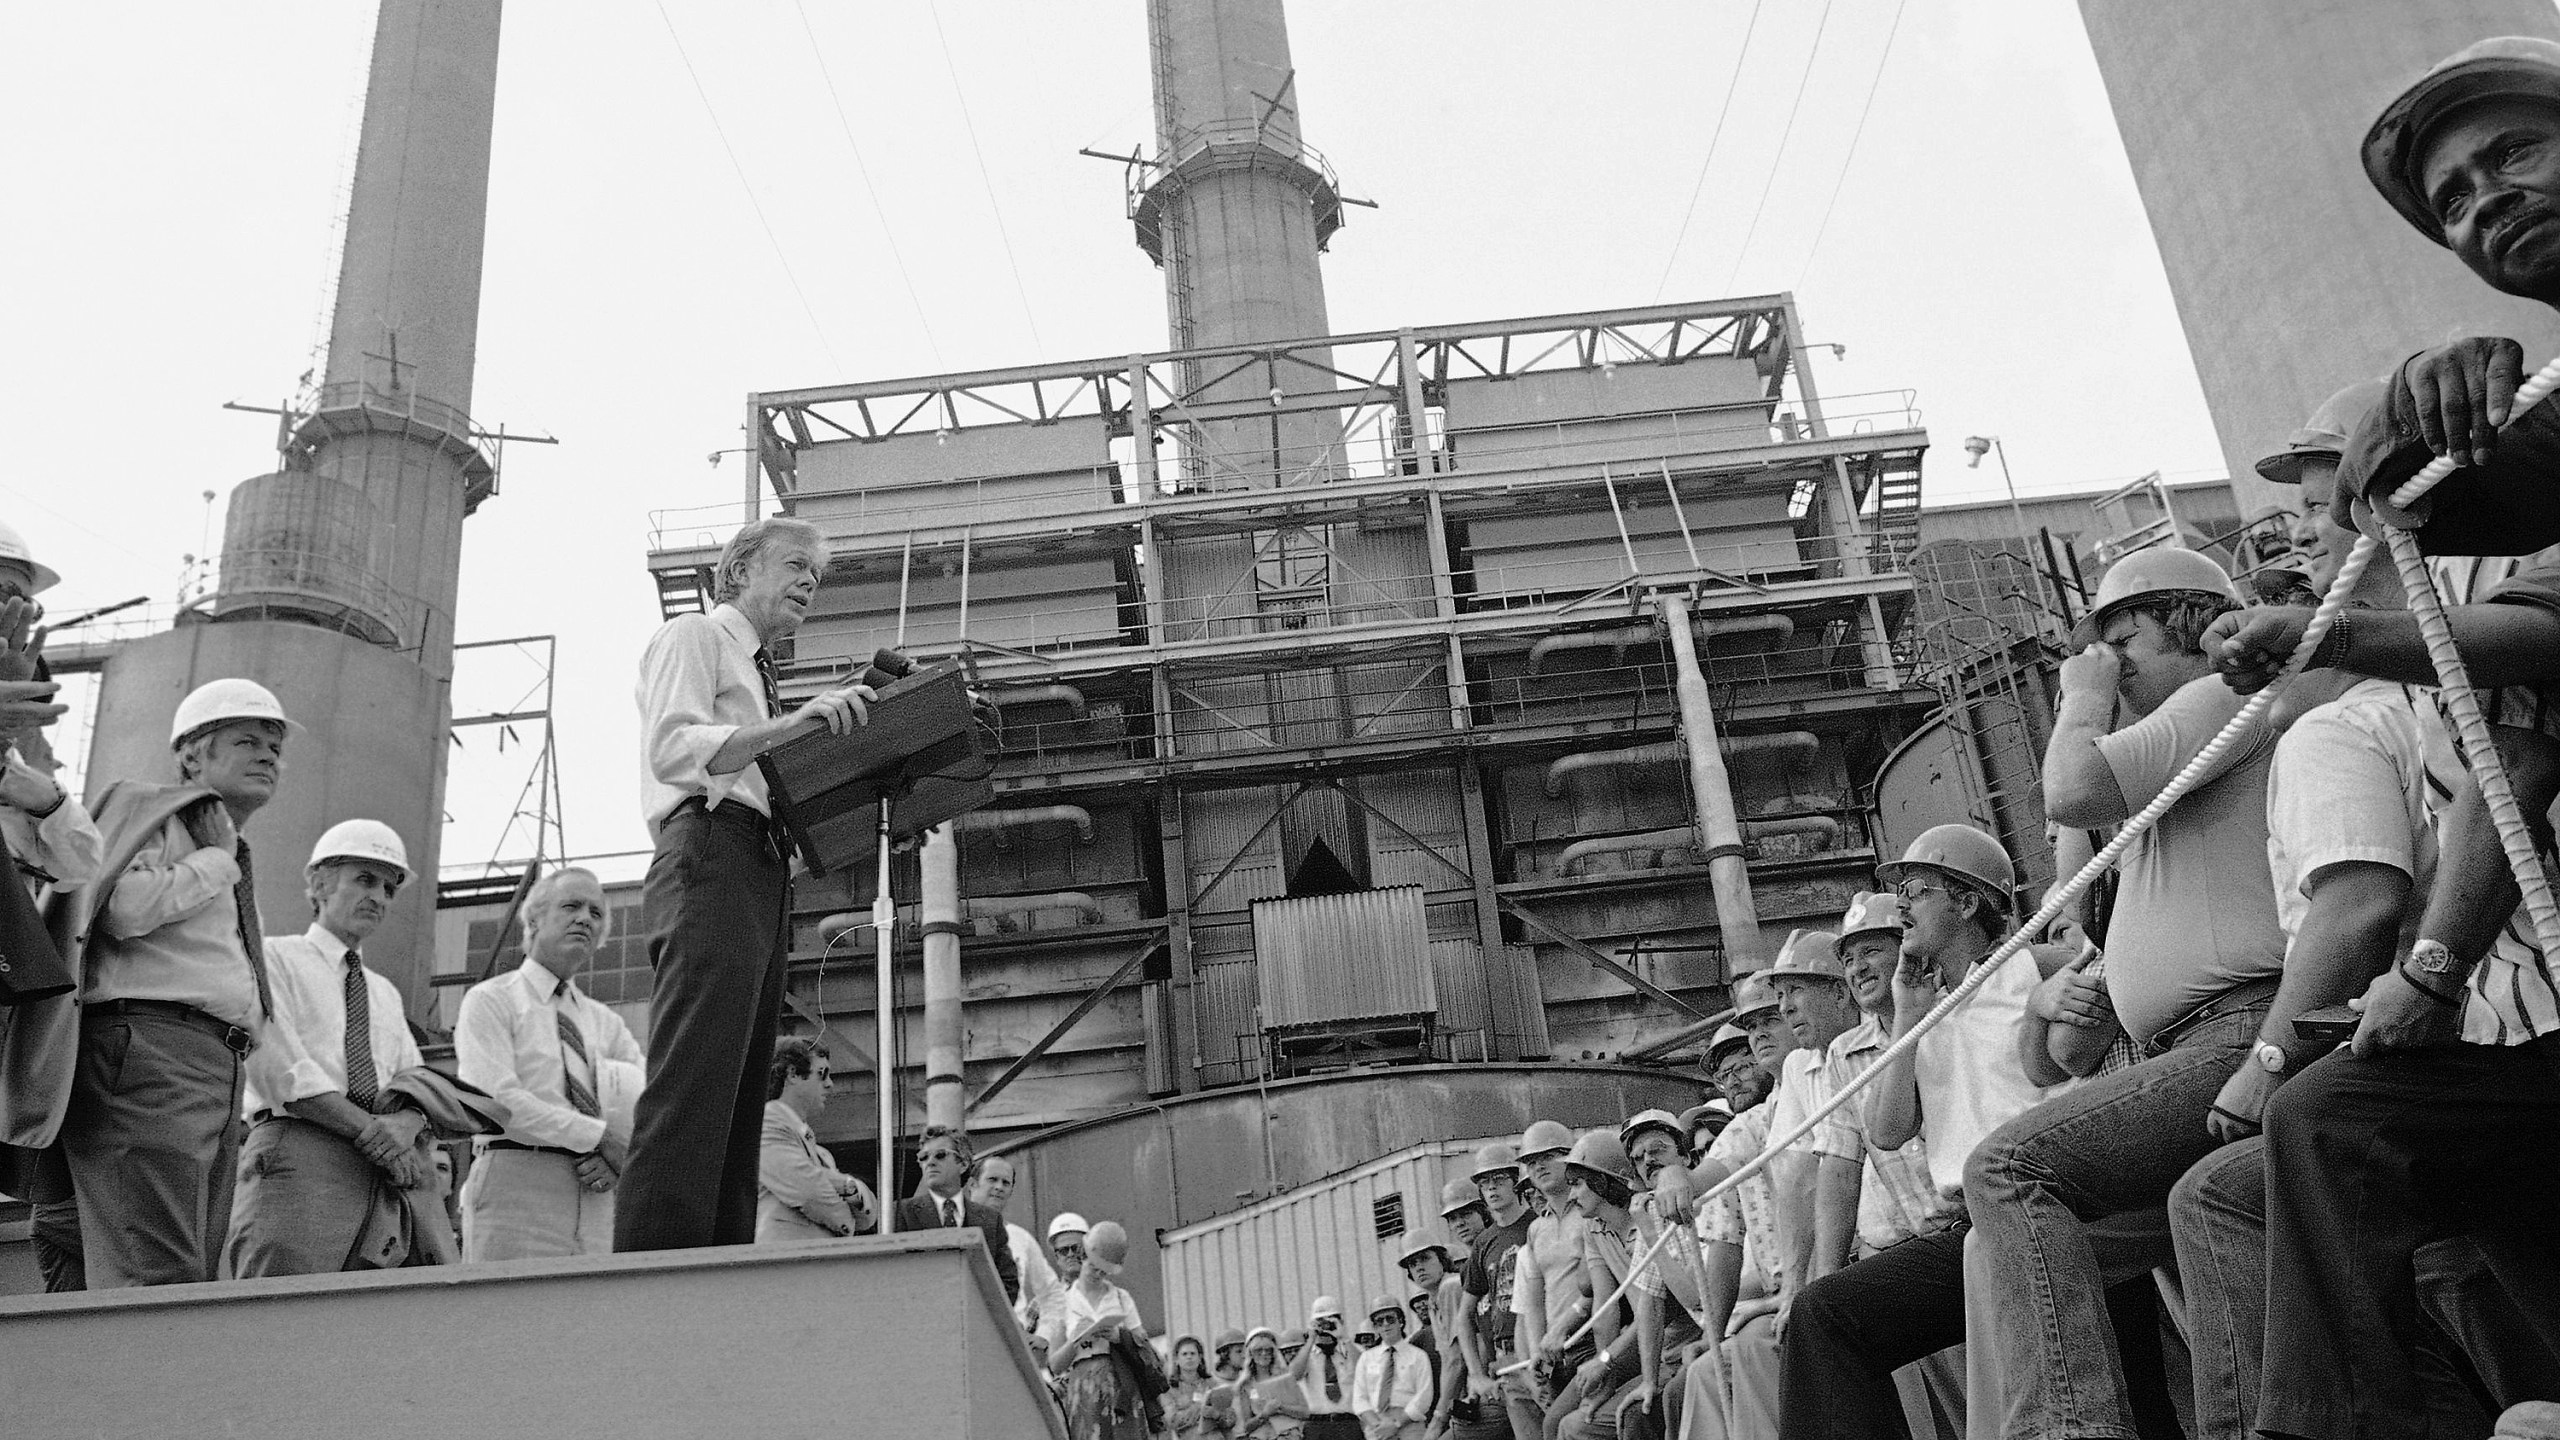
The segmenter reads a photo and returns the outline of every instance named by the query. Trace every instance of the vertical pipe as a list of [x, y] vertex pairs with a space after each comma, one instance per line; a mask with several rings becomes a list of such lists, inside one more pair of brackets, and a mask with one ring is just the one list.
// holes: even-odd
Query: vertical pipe
[[896, 1027], [893, 960], [895, 909], [892, 897], [892, 803], [885, 795], [879, 805], [878, 847], [875, 898], [871, 912], [875, 936], [875, 1072], [877, 1091], [878, 1152], [876, 1166], [876, 1191], [880, 1204], [879, 1235], [893, 1234], [896, 1197], [894, 1147], [898, 1127], [895, 1094]]
[[1710, 692], [1699, 663], [1688, 598], [1677, 591], [1661, 591], [1655, 597], [1659, 615], [1668, 632], [1676, 667], [1678, 703], [1700, 830], [1709, 867], [1728, 977], [1760, 968], [1762, 959], [1759, 929], [1733, 798], [1710, 702]]
[[959, 1128], [963, 1125], [966, 1095], [963, 1047], [958, 844], [952, 827], [946, 823], [927, 831], [922, 847], [920, 912], [923, 959], [926, 1124]]

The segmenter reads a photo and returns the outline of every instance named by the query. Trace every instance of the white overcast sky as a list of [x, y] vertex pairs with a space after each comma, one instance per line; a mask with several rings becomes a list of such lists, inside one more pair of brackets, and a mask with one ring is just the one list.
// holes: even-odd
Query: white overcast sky
[[[1159, 277], [1130, 239], [1116, 166], [1075, 155], [1151, 139], [1143, 9], [1136, 1], [844, 0], [516, 0], [505, 15], [474, 416], [562, 441], [509, 454], [503, 492], [467, 525], [460, 637], [556, 632], [568, 846], [580, 854], [641, 847], [630, 674], [658, 612], [644, 562], [652, 511], [736, 500], [740, 417], [748, 391], [1153, 350], [1165, 341]], [[1996, 494], [1997, 474], [1965, 469], [1964, 435], [2001, 434], [2022, 492], [2082, 487], [2149, 472], [2218, 476], [2220, 454], [2075, 5], [2045, 0], [1763, 2], [1728, 106], [1749, 0], [1593, 5], [1291, 0], [1289, 19], [1304, 133], [1362, 199], [1324, 262], [1333, 327], [1357, 331], [1794, 289], [1805, 319], [1826, 396], [1911, 389], [1935, 441], [1926, 479], [1934, 499]], [[325, 336], [334, 230], [353, 156], [372, 16], [363, 0], [119, 3], [0, 6], [0, 109], [8, 206], [0, 507], [65, 575], [55, 615], [144, 593], [166, 602], [207, 525], [202, 496], [272, 467], [273, 422], [218, 407], [286, 396]], [[485, 752], [458, 762], [447, 864], [484, 860], [524, 767]], [[458, 694], [459, 708], [507, 703], [507, 679]]]

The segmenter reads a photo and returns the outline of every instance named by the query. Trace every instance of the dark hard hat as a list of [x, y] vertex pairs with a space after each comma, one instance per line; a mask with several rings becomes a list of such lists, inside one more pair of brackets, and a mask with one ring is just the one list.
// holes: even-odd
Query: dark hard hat
[[2539, 101], [2560, 109], [2560, 43], [2538, 37], [2504, 36], [2482, 40], [2443, 59], [2387, 105], [2362, 142], [2362, 163], [2369, 181], [2405, 220], [2431, 240], [2444, 245], [2442, 226], [2424, 196], [2420, 174], [2425, 138], [2444, 120], [2467, 105], [2486, 100], [2515, 98]]
[[2288, 439], [2286, 448], [2257, 460], [2255, 467], [2261, 477], [2273, 483], [2300, 484], [2303, 463], [2314, 458], [2339, 459], [2361, 419], [2384, 403], [2387, 383], [2379, 378], [2356, 381], [2328, 397]]

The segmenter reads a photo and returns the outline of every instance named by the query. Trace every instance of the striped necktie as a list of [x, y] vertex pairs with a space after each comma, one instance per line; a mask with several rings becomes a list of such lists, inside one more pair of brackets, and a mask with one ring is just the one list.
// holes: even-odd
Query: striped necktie
[[[583, 1116], [600, 1117], [601, 1109], [592, 1085], [579, 1071], [580, 1066], [592, 1073], [592, 1063], [582, 1034], [565, 1009], [554, 1010], [556, 1026], [562, 1054], [563, 1089], [571, 1105]], [[563, 980], [554, 997], [565, 999], [568, 983]], [[579, 1066], [572, 1066], [568, 1060], [574, 1054]]]
[[379, 1100], [379, 1078], [370, 1043], [370, 1014], [368, 984], [358, 951], [349, 948], [344, 957], [346, 1099], [367, 1112], [376, 1111]]
[[263, 952], [263, 933], [255, 899], [255, 881], [250, 843], [243, 836], [238, 838], [235, 853], [240, 878], [234, 888], [235, 906], [239, 933], [245, 956], [253, 974], [261, 1019], [273, 1019], [272, 995]]
[[760, 648], [754, 653], [753, 662], [758, 674], [768, 719], [778, 718], [785, 713], [780, 693], [778, 667], [769, 649]]

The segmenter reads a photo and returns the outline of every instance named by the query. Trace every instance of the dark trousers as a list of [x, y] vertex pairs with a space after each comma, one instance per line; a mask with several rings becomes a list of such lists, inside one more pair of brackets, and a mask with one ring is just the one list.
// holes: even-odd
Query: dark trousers
[[239, 1059], [205, 1022], [158, 1014], [92, 1014], [84, 1017], [74, 1083], [61, 1141], [76, 1193], [87, 1289], [102, 1289], [218, 1279], [220, 1252], [229, 1224], [238, 1146], [241, 1074]]
[[1907, 1423], [1892, 1373], [1897, 1368], [1964, 1341], [1964, 1227], [1907, 1240], [1804, 1286], [1792, 1306], [1781, 1353], [1780, 1432], [1782, 1440], [1875, 1440], [1879, 1437], [1908, 1437]]
[[654, 975], [647, 1082], [637, 1103], [628, 1165], [617, 1187], [614, 1238], [617, 1252], [751, 1243], [754, 1239], [757, 1173], [765, 1089], [785, 989], [788, 870], [765, 818], [732, 801], [711, 812], [690, 804], [662, 822], [644, 888], [644, 920]]
[[2419, 1300], [2418, 1254], [2423, 1246], [2453, 1235], [2473, 1236], [2506, 1291], [2536, 1298], [2527, 1317], [2543, 1347], [2560, 1348], [2560, 1232], [2551, 1225], [2551, 1205], [2560, 1192], [2560, 1034], [2515, 1047], [2457, 1045], [2364, 1061], [2340, 1051], [2317, 1062], [2281, 1089], [2268, 1108], [2265, 1146], [2269, 1314], [2258, 1425], [2262, 1431], [2327, 1440], [2368, 1440], [2425, 1434], [2430, 1416], [2421, 1354], [2434, 1327]]

